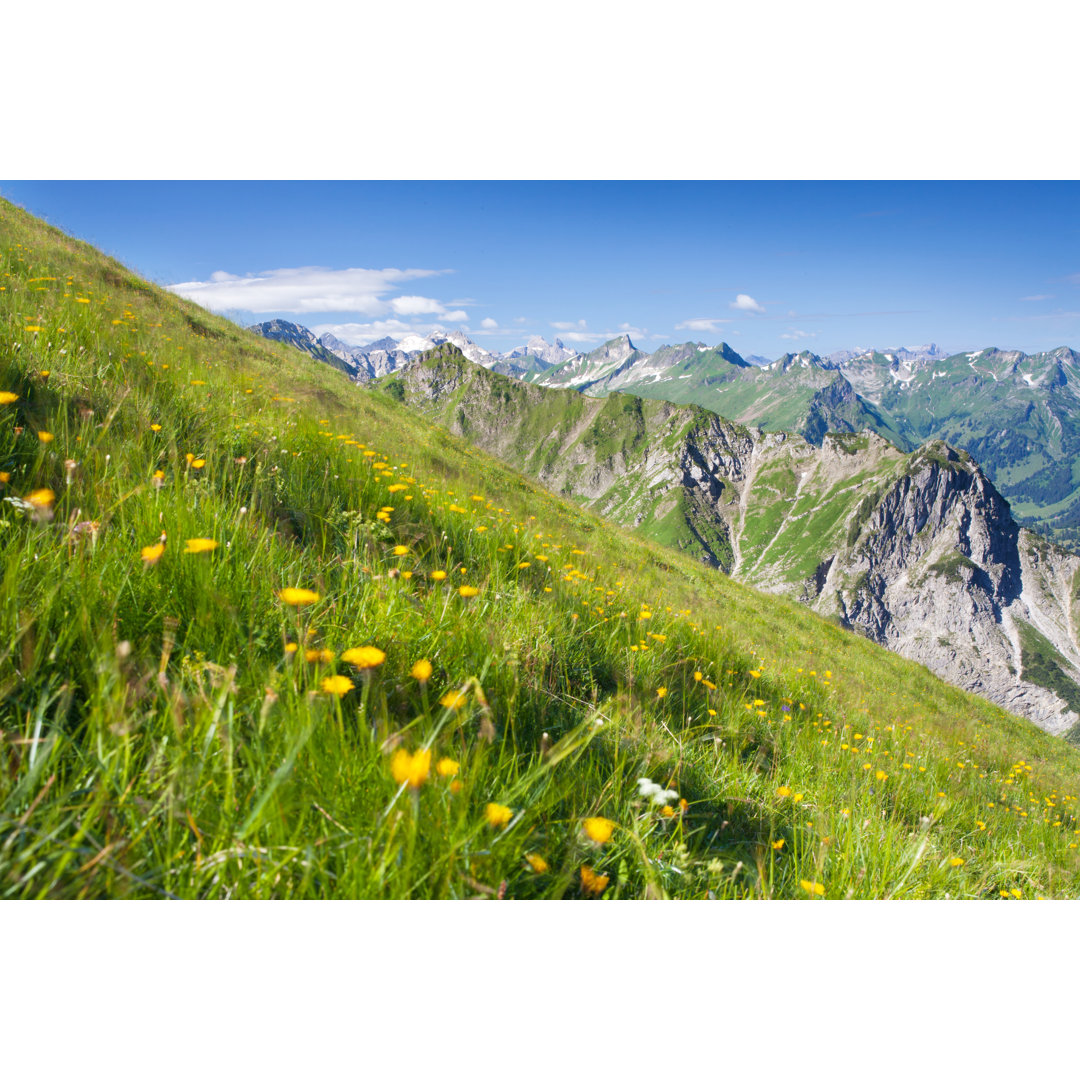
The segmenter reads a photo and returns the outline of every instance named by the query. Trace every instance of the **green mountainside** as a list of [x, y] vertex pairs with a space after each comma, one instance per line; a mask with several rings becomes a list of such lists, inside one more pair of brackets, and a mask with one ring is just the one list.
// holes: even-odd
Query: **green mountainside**
[[[383, 393], [363, 389], [315, 358], [251, 334], [138, 278], [119, 264], [0, 200], [0, 897], [1027, 897], [1077, 895], [1077, 750], [786, 599], [765, 595], [557, 497]], [[1032, 666], [1054, 657], [1033, 637], [1026, 646]]]
[[[642, 398], [616, 390], [603, 397], [525, 384], [469, 362], [449, 345], [373, 385], [541, 482], [545, 486], [651, 538], [768, 591], [783, 593], [923, 664], [960, 686], [977, 691], [1055, 733], [1080, 732], [1080, 646], [1074, 628], [1080, 560], [1015, 526], [1006, 503], [967, 453], [936, 440], [907, 455], [872, 432], [826, 434], [817, 445], [799, 436], [748, 429], [700, 407]], [[1053, 649], [1053, 675], [1024, 661], [1023, 640], [1036, 627]]]

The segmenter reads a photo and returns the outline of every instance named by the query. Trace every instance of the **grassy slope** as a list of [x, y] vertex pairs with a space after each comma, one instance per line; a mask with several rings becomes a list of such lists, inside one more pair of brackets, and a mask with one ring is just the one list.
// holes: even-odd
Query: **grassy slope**
[[[608, 878], [603, 896], [807, 896], [813, 882], [829, 897], [1075, 895], [1077, 751], [788, 602], [759, 594], [548, 495], [510, 470], [291, 348], [262, 340], [134, 278], [119, 265], [0, 201], [0, 389], [19, 396], [0, 408], [0, 469], [6, 476], [0, 515], [0, 896], [358, 896], [583, 896], [582, 865]], [[396, 745], [457, 762], [456, 781], [432, 773], [415, 791], [394, 781], [389, 758]], [[637, 796], [641, 775], [678, 790], [687, 803], [666, 817]], [[369, 644], [386, 651], [385, 662], [365, 673], [329, 654]], [[586, 838], [581, 820], [600, 814], [618, 825], [605, 845]], [[317, 603], [292, 609], [276, 596], [287, 585], [317, 590]], [[341, 699], [321, 689], [333, 672], [356, 684]], [[26, 496], [45, 487], [56, 494], [51, 509], [26, 507]], [[512, 808], [507, 826], [487, 823], [488, 802]], [[165, 554], [151, 566], [139, 554], [165, 532]], [[216, 551], [185, 555], [189, 538], [216, 539]], [[434, 665], [426, 684], [409, 676], [420, 657]], [[440, 704], [447, 691], [463, 691], [459, 708]]]

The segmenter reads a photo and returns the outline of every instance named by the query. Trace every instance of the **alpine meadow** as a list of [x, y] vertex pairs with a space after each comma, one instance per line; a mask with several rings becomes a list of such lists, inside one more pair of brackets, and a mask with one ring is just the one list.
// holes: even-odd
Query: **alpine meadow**
[[[250, 332], [141, 278], [93, 248], [0, 200], [0, 896], [7, 898], [954, 898], [1025, 899], [1078, 896], [1080, 750], [796, 602], [737, 581], [700, 558], [619, 527], [442, 427], [413, 385], [384, 379], [360, 385], [320, 358]], [[565, 391], [568, 411], [602, 406]], [[427, 373], [460, 357], [446, 353], [425, 359]], [[757, 534], [742, 528], [743, 558]], [[807, 539], [807, 567], [820, 558]]]

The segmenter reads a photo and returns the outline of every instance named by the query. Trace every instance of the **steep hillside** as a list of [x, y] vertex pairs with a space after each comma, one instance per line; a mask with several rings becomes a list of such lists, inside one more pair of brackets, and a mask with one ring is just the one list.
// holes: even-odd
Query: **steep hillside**
[[[746, 429], [703, 409], [613, 393], [598, 400], [573, 392], [525, 385], [470, 364], [455, 350], [443, 349], [397, 374], [383, 389], [543, 483], [612, 519], [768, 591], [785, 593], [964, 687], [996, 701], [1059, 735], [1080, 721], [1080, 650], [1073, 622], [1080, 560], [1015, 526], [1006, 503], [968, 455], [937, 441], [907, 456], [873, 433], [823, 435], [820, 447], [797, 436]], [[1043, 662], [1034, 662], [1027, 642], [1036, 642]]]
[[0, 895], [7, 897], [936, 897], [1076, 896], [1077, 751], [789, 601], [761, 594], [559, 499], [388, 398], [286, 345], [260, 339], [141, 280], [113, 261], [0, 201], [0, 537]]

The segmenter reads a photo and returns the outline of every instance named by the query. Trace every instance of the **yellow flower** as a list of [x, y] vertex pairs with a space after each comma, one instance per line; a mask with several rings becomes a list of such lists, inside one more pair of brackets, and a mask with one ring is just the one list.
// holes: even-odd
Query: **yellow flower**
[[386, 657], [386, 653], [376, 647], [370, 646], [361, 647], [348, 649], [341, 654], [341, 659], [354, 666], [361, 669], [368, 669], [376, 667], [383, 663]]
[[426, 659], [419, 659], [412, 667], [411, 672], [411, 676], [421, 682], [425, 682], [430, 678], [433, 669], [431, 663]]
[[785, 843], [785, 838], [781, 838], [771, 843], [772, 849], [778, 851], [782, 849]]
[[38, 509], [45, 509], [51, 506], [55, 500], [55, 495], [49, 488], [43, 488], [32, 491], [26, 500], [34, 507]]
[[433, 581], [440, 581], [444, 580], [447, 576], [446, 572], [441, 570], [435, 570], [430, 575]]
[[534, 853], [526, 853], [524, 857], [532, 869], [537, 873], [544, 873], [548, 871], [549, 865], [543, 857]]
[[284, 650], [287, 654], [292, 654], [298, 652], [298, 644], [294, 642], [290, 642], [285, 645]]
[[185, 540], [184, 554], [212, 552], [219, 546], [217, 541], [207, 538], [193, 538]]
[[791, 788], [787, 786], [782, 786], [777, 789], [777, 795], [782, 798], [790, 796], [792, 792]]
[[143, 547], [141, 550], [141, 557], [144, 562], [149, 565], [156, 564], [165, 552], [165, 544], [160, 542], [154, 545]]
[[803, 800], [804, 796], [802, 793], [794, 793], [792, 796], [792, 801], [797, 803]]
[[354, 683], [348, 677], [341, 675], [334, 675], [323, 678], [321, 682], [321, 687], [324, 692], [340, 697], [346, 694], [354, 688]]
[[604, 891], [609, 883], [609, 879], [608, 875], [598, 874], [587, 865], [583, 865], [580, 869], [581, 880], [584, 891], [591, 895], [599, 895]]
[[615, 822], [602, 817], [590, 817], [583, 820], [583, 827], [586, 834], [590, 839], [599, 844], [603, 844], [609, 841], [616, 826]]
[[396, 545], [393, 550], [393, 554], [397, 556], [404, 556], [409, 554], [409, 548], [405, 545]]
[[436, 770], [438, 775], [445, 778], [455, 776], [459, 771], [460, 767], [459, 763], [450, 758], [443, 758], [439, 760], [436, 766]]
[[657, 698], [661, 699], [665, 697], [667, 693], [667, 688], [662, 686], [656, 689]]
[[53, 441], [54, 436], [50, 433], [46, 431], [38, 431], [38, 437], [41, 442], [46, 444]]
[[530, 567], [532, 563], [525, 561], [527, 562], [520, 562], [517, 566], [518, 569], [522, 569]]
[[204, 467], [206, 463], [204, 459], [194, 459], [191, 463], [192, 469], [200, 469]]
[[18, 395], [8, 391], [2, 391], [0, 394], [0, 404], [9, 404], [18, 400]]
[[949, 866], [956, 868], [964, 865], [965, 861], [963, 858], [958, 857], [954, 857], [949, 860]]
[[704, 679], [703, 673], [699, 671], [695, 671], [693, 677], [696, 682], [700, 682]]
[[429, 775], [431, 753], [430, 749], [420, 749], [413, 755], [403, 748], [399, 748], [394, 754], [391, 764], [392, 775], [397, 783], [406, 783], [413, 788], [419, 788]]
[[510, 807], [496, 803], [490, 802], [486, 805], [485, 812], [485, 816], [488, 823], [491, 827], [499, 828], [503, 827], [509, 823], [513, 815], [513, 811]]
[[150, 429], [155, 432], [158, 432], [162, 430], [162, 425], [154, 423], [150, 425]]
[[302, 588], [287, 587], [279, 591], [278, 595], [280, 600], [288, 605], [297, 607], [315, 603], [320, 599], [320, 595], [313, 591]]
[[475, 587], [467, 585], [461, 585], [458, 590], [460, 596], [467, 598], [476, 596], [479, 593], [479, 589]]
[[11, 473], [4, 471], [0, 471], [0, 483], [6, 484], [10, 479]]
[[825, 889], [823, 884], [816, 882], [812, 882], [805, 880], [800, 880], [800, 886], [809, 894], [813, 896], [819, 896], [824, 895]]
[[887, 775], [884, 771], [879, 769], [875, 774], [877, 781], [884, 781], [887, 779]]
[[467, 700], [467, 694], [462, 691], [449, 691], [440, 698], [440, 704], [447, 708], [455, 710], [463, 706]]
[[305, 652], [305, 660], [310, 663], [314, 663], [318, 662], [329, 663], [334, 660], [335, 656], [334, 651], [327, 649], [307, 649]]

